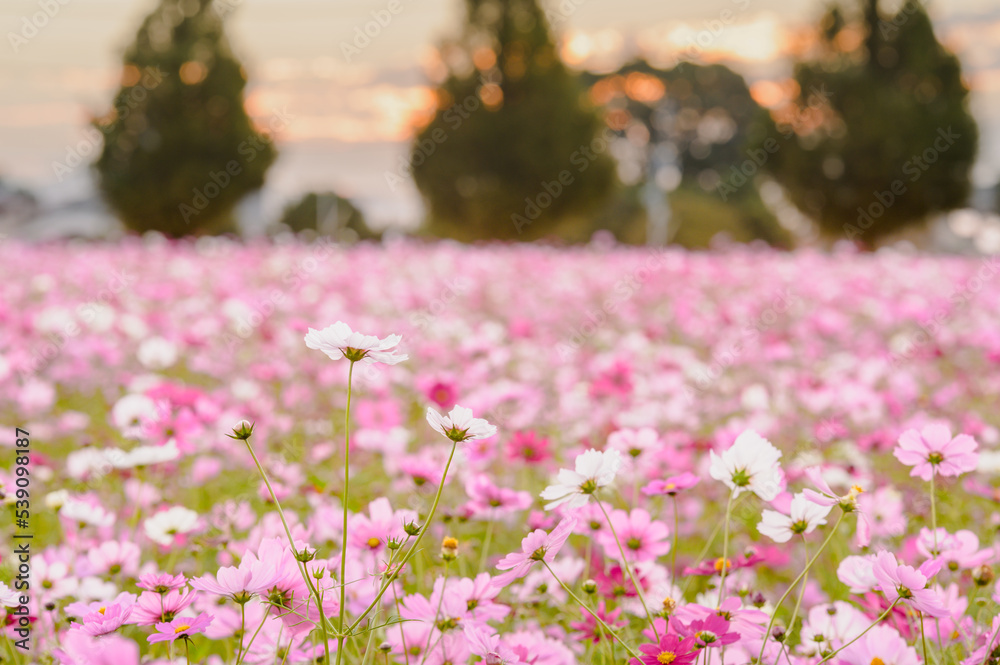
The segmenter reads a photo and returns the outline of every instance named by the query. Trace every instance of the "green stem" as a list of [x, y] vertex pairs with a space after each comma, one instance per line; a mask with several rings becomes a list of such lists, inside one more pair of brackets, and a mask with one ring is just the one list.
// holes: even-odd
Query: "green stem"
[[[449, 456], [427, 520], [416, 539], [399, 565], [398, 570], [402, 570], [415, 553], [423, 537], [429, 529], [432, 520], [436, 512], [445, 481], [457, 447], [457, 442], [453, 442], [452, 448]], [[355, 622], [351, 624], [346, 632], [349, 634], [353, 632], [370, 611], [378, 604], [385, 592], [392, 583], [398, 573], [391, 573], [383, 584], [374, 600], [370, 604], [361, 614]]]
[[447, 592], [448, 562], [445, 561], [444, 581], [434, 617], [432, 621], [431, 629], [429, 631], [427, 641], [425, 645], [422, 657], [420, 661], [420, 665], [423, 665], [429, 653], [431, 644], [431, 639], [433, 635], [434, 627], [437, 623], [443, 603], [443, 599]]
[[757, 662], [761, 664], [765, 647], [769, 637], [779, 610], [783, 602], [799, 583], [806, 575], [811, 567], [828, 545], [837, 531], [846, 513], [842, 511], [837, 521], [820, 547], [808, 562], [803, 570], [796, 578], [781, 597], [775, 606], [771, 618], [764, 635], [760, 652], [758, 656]]
[[675, 495], [671, 497], [674, 516], [674, 526], [673, 541], [671, 551], [671, 584], [676, 586], [676, 559], [678, 542], [679, 522], [679, 515], [676, 497]]
[[[295, 543], [277, 497], [269, 481], [267, 474], [256, 456], [248, 437], [244, 441], [273, 501], [294, 555], [295, 552]], [[327, 625], [321, 598], [318, 590], [313, 584], [305, 565], [296, 560], [299, 571], [305, 582], [310, 593], [316, 602], [320, 618], [320, 625], [324, 641], [324, 649], [326, 656], [326, 663], [329, 663], [329, 651]]]
[[861, 633], [850, 641], [843, 645], [835, 651], [825, 657], [816, 664], [819, 665], [830, 660], [842, 651], [857, 641], [876, 625], [880, 623], [895, 607], [897, 603], [901, 600], [901, 597], [897, 597], [889, 607], [871, 624]]
[[[240, 665], [240, 664], [247, 654], [249, 650], [263, 626], [266, 622], [270, 612], [270, 607], [265, 607], [264, 612], [264, 616], [261, 622], [255, 631], [243, 652], [243, 655], [237, 660], [236, 665]], [[242, 636], [241, 638], [241, 645], [242, 643]]]
[[620, 638], [608, 625], [577, 596], [573, 592], [554, 572], [546, 561], [542, 560], [541, 562], [554, 578], [577, 604], [594, 618], [599, 625], [612, 637], [633, 657], [638, 659], [642, 658]]
[[611, 520], [601, 501], [595, 496], [595, 500], [606, 519], [617, 546], [622, 559], [622, 565], [636, 590], [639, 599], [645, 611], [657, 643], [660, 639], [657, 631], [654, 619], [647, 606], [641, 587], [633, 575], [632, 571], [620, 540], [617, 535]]
[[722, 561], [721, 566], [721, 575], [719, 593], [717, 604], [720, 606], [725, 596], [725, 585], [726, 579], [730, 565], [728, 561], [728, 551], [730, 523], [732, 504], [735, 492], [730, 492], [727, 504], [723, 526], [724, 532], [724, 544]]
[[937, 520], [936, 513], [936, 498], [935, 475], [933, 468], [930, 483], [931, 516], [933, 539], [935, 557], [939, 555], [938, 548]]
[[[344, 476], [344, 485], [342, 497], [343, 518], [342, 547], [340, 567], [340, 595], [338, 643], [336, 664], [340, 665], [343, 655], [343, 647], [345, 638], [344, 629], [346, 614], [346, 566], [347, 548], [349, 481], [350, 477], [349, 464], [349, 453], [350, 409], [351, 405], [353, 368], [356, 361], [351, 361], [349, 369], [347, 397], [347, 404], [345, 413]], [[327, 663], [330, 661], [327, 653]]]
[[495, 520], [490, 519], [488, 523], [486, 534], [484, 538], [480, 560], [478, 568], [479, 573], [483, 573], [488, 557], [488, 552], [491, 542]]

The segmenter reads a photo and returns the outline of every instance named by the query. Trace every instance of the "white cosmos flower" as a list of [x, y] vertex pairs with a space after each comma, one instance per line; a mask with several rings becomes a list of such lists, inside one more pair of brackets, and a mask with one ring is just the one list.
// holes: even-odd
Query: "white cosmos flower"
[[158, 513], [147, 519], [144, 523], [144, 529], [147, 536], [156, 543], [166, 546], [172, 545], [175, 535], [188, 533], [194, 530], [198, 523], [198, 513], [182, 506], [175, 506], [164, 511]]
[[426, 418], [431, 427], [453, 441], [457, 442], [487, 438], [496, 434], [497, 430], [496, 426], [490, 424], [484, 419], [474, 418], [471, 409], [456, 405], [447, 416], [443, 416], [431, 407], [427, 409]]
[[744, 491], [751, 491], [765, 501], [773, 501], [781, 491], [782, 475], [778, 461], [783, 454], [772, 444], [753, 430], [747, 430], [739, 435], [731, 447], [720, 455], [716, 455], [714, 451], [710, 451], [710, 473], [711, 477], [724, 483], [737, 495]]
[[369, 364], [380, 362], [391, 366], [405, 360], [409, 357], [394, 349], [402, 339], [400, 335], [390, 335], [383, 339], [355, 332], [345, 323], [339, 321], [321, 330], [309, 328], [304, 340], [308, 348], [320, 350], [333, 359], [345, 357], [353, 362], [360, 361]]
[[820, 506], [807, 499], [801, 492], [793, 497], [788, 515], [775, 511], [765, 509], [762, 513], [762, 519], [757, 528], [760, 533], [779, 543], [787, 542], [795, 535], [810, 533], [819, 526], [827, 523], [826, 518], [833, 506]]
[[551, 485], [541, 492], [541, 498], [550, 502], [545, 506], [546, 510], [565, 504], [569, 508], [579, 508], [587, 504], [590, 496], [600, 488], [611, 484], [622, 465], [621, 453], [614, 448], [603, 452], [591, 449], [577, 456], [575, 463], [575, 470], [561, 469], [556, 477], [556, 484]]
[[14, 608], [18, 607], [20, 604], [19, 600], [20, 594], [11, 589], [4, 583], [0, 582], [0, 606]]
[[176, 460], [181, 456], [175, 439], [170, 439], [166, 444], [158, 446], [139, 446], [127, 452], [119, 451], [121, 454], [109, 459], [112, 465], [119, 469], [123, 469], [146, 466]]

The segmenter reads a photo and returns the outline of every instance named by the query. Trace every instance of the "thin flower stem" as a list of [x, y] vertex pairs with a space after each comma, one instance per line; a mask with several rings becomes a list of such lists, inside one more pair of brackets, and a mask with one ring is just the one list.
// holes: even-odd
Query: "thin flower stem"
[[447, 592], [448, 562], [445, 561], [444, 581], [434, 617], [432, 621], [432, 629], [428, 632], [428, 636], [422, 657], [420, 661], [420, 665], [423, 665], [429, 653], [431, 641], [433, 634], [433, 628], [436, 624], [443, 604], [443, 600]]
[[239, 663], [241, 659], [243, 640], [245, 632], [246, 617], [245, 614], [245, 602], [240, 604], [241, 615], [240, 640], [237, 646], [237, 658], [236, 662]]
[[190, 665], [191, 661], [190, 660], [189, 645], [190, 641], [186, 634], [184, 637], [185, 653], [186, 661], [187, 665]]
[[[409, 654], [406, 643], [405, 634], [402, 621], [399, 622], [400, 638], [402, 647], [404, 654], [406, 665], [410, 665]], [[395, 587], [392, 587], [393, 591], [394, 602], [396, 609], [396, 613], [401, 616], [400, 609], [400, 602]]]
[[[780, 660], [783, 653], [790, 663], [788, 644], [789, 638], [794, 631], [800, 607], [804, 597], [808, 580], [808, 573], [803, 578], [794, 610], [786, 631], [784, 640], [776, 660], [776, 665]], [[803, 544], [806, 561], [809, 559], [808, 547], [804, 534], [802, 534]]]
[[478, 569], [478, 573], [482, 573], [484, 571], [486, 563], [488, 559], [488, 553], [493, 533], [494, 524], [494, 520], [489, 520], [486, 533], [484, 539]]
[[930, 483], [931, 516], [934, 550], [934, 555], [939, 556], [938, 547], [937, 520], [936, 511], [936, 498], [935, 475], [933, 468]]
[[1000, 626], [998, 626], [997, 630], [994, 631], [992, 636], [990, 640], [987, 644], [987, 647], [984, 655], [984, 659], [982, 665], [986, 665], [989, 659], [990, 652], [992, 651], [994, 641], [996, 640], [998, 633], [1000, 633]]
[[[267, 474], [256, 456], [249, 439], [247, 437], [244, 441], [273, 501], [293, 553], [295, 549], [294, 540], [279, 501], [269, 481]], [[326, 619], [321, 598], [317, 589], [313, 584], [306, 567], [297, 560], [297, 567], [317, 605], [320, 618], [320, 625], [324, 642], [324, 650], [326, 658], [326, 663], [330, 663], [329, 654], [329, 642]]]
[[634, 576], [625, 554], [624, 549], [611, 521], [610, 517], [599, 498], [595, 496], [595, 500], [600, 508], [606, 519], [617, 546], [622, 558], [622, 565], [637, 592], [637, 595], [645, 611], [656, 640], [659, 641], [660, 637], [656, 628], [654, 619], [648, 608], [641, 588]]
[[679, 522], [679, 516], [676, 495], [671, 497], [674, 516], [674, 526], [673, 541], [671, 551], [671, 584], [676, 586], [676, 559], [678, 542]]
[[924, 625], [924, 616], [922, 612], [919, 615], [920, 621], [921, 637], [923, 657], [923, 663], [928, 663], [927, 656], [927, 645], [925, 636]]
[[723, 526], [724, 532], [724, 544], [722, 561], [721, 566], [721, 575], [719, 593], [717, 604], [720, 606], [725, 596], [725, 584], [730, 564], [728, 560], [728, 548], [729, 540], [730, 520], [733, 500], [735, 492], [730, 492], [727, 504]]
[[641, 657], [630, 647], [592, 610], [559, 578], [546, 561], [542, 560], [541, 562], [554, 578], [582, 609], [589, 613], [602, 628], [612, 637], [633, 657], [638, 659]]
[[[350, 412], [352, 393], [352, 380], [355, 361], [351, 360], [349, 368], [347, 395], [347, 403], [345, 413], [344, 476], [344, 485], [342, 497], [343, 521], [340, 573], [340, 601], [338, 630], [337, 665], [341, 663], [345, 638], [344, 629], [346, 618], [346, 570], [348, 519], [348, 506], [350, 473], [349, 466], [349, 452]], [[329, 663], [329, 657], [327, 653], [327, 663]]]
[[760, 652], [757, 659], [758, 662], [762, 662], [763, 653], [775, 621], [779, 610], [783, 602], [798, 584], [806, 575], [811, 567], [825, 549], [836, 533], [846, 513], [842, 511], [837, 521], [820, 547], [808, 562], [803, 570], [799, 575], [792, 583], [781, 597], [775, 606], [771, 618], [764, 635]]
[[857, 641], [876, 625], [880, 623], [895, 607], [902, 598], [898, 596], [887, 609], [871, 624], [857, 636], [830, 654], [826, 656], [815, 665], [819, 665], [830, 660], [842, 651]]
[[[437, 509], [440, 498], [458, 443], [454, 441], [437, 491], [429, 514], [424, 526], [421, 530], [416, 539], [399, 565], [398, 570], [402, 570], [415, 553], [421, 541], [429, 528]], [[375, 598], [348, 629], [347, 633], [352, 633], [365, 617], [378, 603], [395, 578], [397, 574], [390, 574], [388, 580], [383, 584]]]

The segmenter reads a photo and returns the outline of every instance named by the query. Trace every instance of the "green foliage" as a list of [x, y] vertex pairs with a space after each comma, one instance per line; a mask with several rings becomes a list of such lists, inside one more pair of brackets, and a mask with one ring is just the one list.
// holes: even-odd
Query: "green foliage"
[[95, 163], [103, 196], [130, 230], [140, 232], [155, 230], [174, 237], [189, 234], [233, 231], [232, 209], [245, 194], [262, 187], [266, 170], [277, 155], [269, 137], [254, 128], [243, 106], [243, 93], [247, 74], [230, 50], [221, 19], [210, 0], [161, 0], [158, 6], [142, 23], [135, 40], [125, 53], [122, 83], [109, 114], [94, 122], [105, 136], [104, 149]]
[[[646, 221], [642, 203], [651, 180], [659, 182], [666, 169], [679, 169], [679, 189], [661, 195], [669, 200], [671, 242], [692, 248], [706, 248], [719, 232], [738, 243], [760, 239], [776, 247], [790, 248], [793, 239], [764, 204], [753, 182], [738, 170], [749, 158], [748, 145], [756, 141], [756, 133], [767, 127], [769, 116], [752, 97], [743, 76], [722, 65], [699, 65], [686, 62], [664, 71], [642, 60], [636, 60], [609, 74], [585, 74], [592, 98], [604, 105], [610, 117], [620, 123], [636, 163], [628, 165], [635, 176], [612, 209], [633, 222], [615, 224], [601, 218], [622, 242], [645, 242]], [[721, 195], [720, 184], [735, 182], [737, 186], [731, 186]], [[659, 156], [664, 150], [673, 157], [668, 164]]]
[[378, 240], [382, 235], [374, 232], [368, 227], [363, 214], [351, 201], [332, 192], [310, 192], [285, 209], [280, 220], [280, 225], [295, 233], [310, 235], [332, 236], [339, 241], [353, 242], [359, 240]]
[[780, 225], [755, 188], [747, 187], [744, 195], [737, 199], [724, 202], [716, 195], [697, 187], [682, 186], [669, 194], [671, 213], [671, 227], [676, 230], [670, 242], [691, 249], [708, 249], [714, 239], [725, 238], [732, 242], [745, 243], [759, 239], [776, 248], [789, 249], [793, 246], [793, 238], [790, 232]]
[[429, 208], [428, 232], [467, 241], [485, 238], [529, 240], [570, 231], [576, 226], [575, 218], [604, 200], [614, 184], [614, 162], [607, 153], [609, 136], [598, 134], [603, 127], [597, 115], [586, 106], [580, 83], [560, 61], [545, 18], [535, 0], [467, 0], [467, 26], [461, 39], [442, 48], [450, 72], [438, 91], [438, 107], [432, 121], [415, 136], [411, 158], [413, 177]]
[[908, 0], [895, 15], [881, 15], [876, 0], [863, 0], [861, 21], [866, 37], [858, 49], [843, 50], [841, 35], [846, 23], [838, 8], [830, 12], [821, 24], [826, 41], [820, 58], [796, 65], [795, 77], [800, 90], [795, 118], [782, 124], [795, 130], [796, 140], [786, 142], [766, 164], [799, 209], [816, 220], [826, 235], [853, 240], [867, 246], [905, 226], [922, 224], [929, 214], [963, 205], [970, 190], [969, 172], [976, 154], [978, 129], [968, 109], [968, 89], [962, 80], [959, 61], [937, 41], [929, 18], [919, 2]]

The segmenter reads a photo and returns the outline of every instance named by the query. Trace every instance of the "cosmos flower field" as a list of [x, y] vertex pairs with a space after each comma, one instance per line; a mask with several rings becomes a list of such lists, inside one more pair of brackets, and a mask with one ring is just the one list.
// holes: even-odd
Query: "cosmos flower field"
[[345, 249], [330, 245], [239, 245], [215, 239], [178, 244], [147, 240], [117, 245], [0, 245], [1, 489], [6, 505], [0, 541], [0, 662], [123, 665], [143, 663], [420, 665], [499, 664], [849, 665], [1000, 664], [997, 530], [1000, 526], [1000, 263], [997, 259], [745, 250], [705, 254], [596, 245], [576, 249], [401, 243]]

